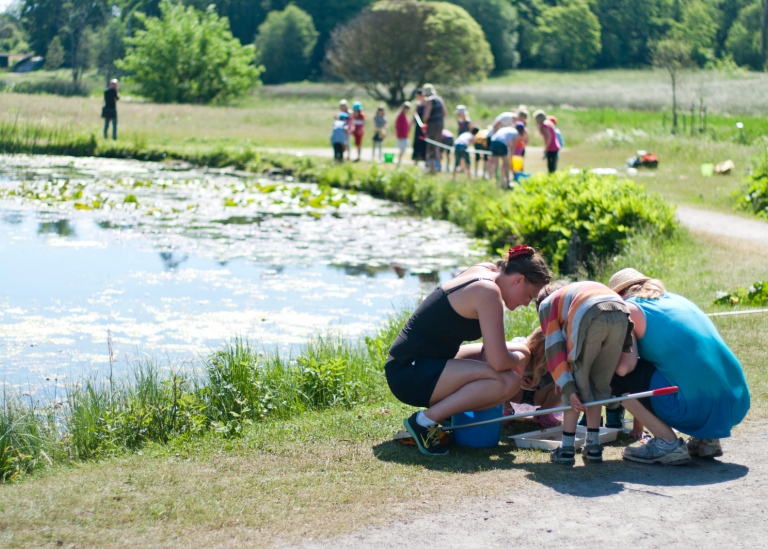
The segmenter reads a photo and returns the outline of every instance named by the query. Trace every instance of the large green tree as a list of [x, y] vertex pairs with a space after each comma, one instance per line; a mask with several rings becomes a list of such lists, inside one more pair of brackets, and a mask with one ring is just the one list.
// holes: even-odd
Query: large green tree
[[757, 2], [743, 8], [729, 30], [725, 45], [725, 51], [732, 56], [737, 64], [756, 70], [760, 70], [764, 67], [761, 52], [761, 41], [762, 37], [761, 26], [761, 7]]
[[204, 12], [163, 0], [160, 5], [161, 16], [157, 18], [140, 15], [139, 19], [145, 28], [137, 31], [127, 42], [129, 49], [124, 59], [117, 64], [118, 68], [131, 74], [131, 79], [137, 83], [141, 94], [157, 102], [203, 103], [224, 103], [234, 97], [244, 94], [258, 84], [261, 68], [254, 65], [255, 47], [251, 45], [243, 46], [232, 36], [227, 19], [219, 17], [212, 6]]
[[689, 0], [681, 5], [680, 21], [670, 30], [670, 37], [685, 43], [691, 48], [691, 58], [699, 66], [704, 66], [709, 61], [713, 60], [718, 26], [716, 20], [718, 16], [713, 5], [706, 0]]
[[125, 43], [127, 36], [127, 25], [125, 21], [118, 17], [112, 17], [108, 23], [99, 29], [95, 36], [94, 41], [96, 51], [95, 58], [95, 62], [97, 67], [107, 83], [114, 77], [119, 76], [119, 71], [116, 65], [117, 61], [123, 58], [126, 52]]
[[405, 86], [420, 85], [428, 81], [451, 87], [484, 77], [493, 67], [493, 58], [488, 44], [478, 23], [461, 7], [443, 2], [383, 1], [376, 4], [333, 33], [327, 56], [327, 69], [332, 75], [357, 84], [365, 89], [371, 96], [396, 106], [406, 98]]
[[309, 65], [318, 37], [318, 33], [310, 15], [294, 5], [290, 5], [283, 10], [271, 12], [260, 26], [256, 41], [259, 61], [265, 68], [262, 78], [264, 83], [271, 84], [303, 80], [309, 75]]
[[672, 0], [645, 0], [641, 2], [634, 0], [590, 0], [591, 10], [597, 15], [601, 28], [601, 50], [597, 60], [597, 66], [604, 67], [638, 66], [647, 64], [649, 60], [650, 44], [662, 38], [667, 32], [674, 22], [672, 18]]
[[537, 19], [535, 45], [531, 51], [544, 67], [572, 70], [586, 69], [593, 66], [601, 49], [601, 28], [597, 18], [585, 0], [567, 0], [561, 5], [545, 8]]
[[26, 34], [20, 22], [17, 17], [10, 13], [0, 13], [0, 51], [10, 53], [24, 53], [28, 51], [29, 47], [27, 40]]
[[480, 25], [490, 46], [494, 59], [495, 73], [514, 68], [519, 64], [520, 56], [517, 50], [518, 40], [518, 23], [517, 12], [508, 0], [448, 0], [452, 3], [460, 6], [466, 10]]
[[78, 81], [86, 68], [91, 64], [91, 42], [92, 28], [102, 24], [108, 11], [106, 0], [24, 0], [21, 9], [21, 17], [30, 39], [30, 44], [36, 53], [43, 56], [54, 37], [59, 36], [66, 53], [66, 63], [72, 71], [73, 80]]

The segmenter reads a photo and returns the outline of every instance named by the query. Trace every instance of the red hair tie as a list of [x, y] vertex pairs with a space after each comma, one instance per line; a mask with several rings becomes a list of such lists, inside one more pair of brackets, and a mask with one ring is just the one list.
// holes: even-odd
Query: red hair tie
[[523, 256], [529, 257], [534, 255], [535, 249], [525, 244], [517, 245], [513, 248], [509, 249], [508, 254], [508, 260]]

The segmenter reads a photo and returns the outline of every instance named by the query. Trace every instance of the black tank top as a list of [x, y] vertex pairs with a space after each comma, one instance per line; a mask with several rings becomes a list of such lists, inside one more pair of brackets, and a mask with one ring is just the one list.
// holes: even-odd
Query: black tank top
[[447, 291], [440, 285], [424, 299], [411, 316], [397, 337], [389, 351], [390, 355], [400, 362], [410, 362], [417, 358], [441, 358], [449, 359], [455, 357], [462, 343], [475, 340], [481, 337], [480, 323], [478, 319], [470, 319], [462, 316], [455, 311], [448, 300], [448, 295], [478, 280], [494, 280], [489, 278], [477, 278], [465, 282]]

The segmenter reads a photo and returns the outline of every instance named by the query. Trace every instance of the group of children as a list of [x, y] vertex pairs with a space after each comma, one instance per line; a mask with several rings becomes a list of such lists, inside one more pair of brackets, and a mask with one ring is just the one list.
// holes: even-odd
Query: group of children
[[[476, 178], [482, 162], [481, 177], [496, 177], [503, 188], [508, 188], [512, 180], [517, 180], [523, 173], [524, 158], [529, 139], [527, 128], [529, 113], [525, 105], [521, 105], [514, 111], [503, 112], [496, 117], [491, 125], [482, 129], [474, 125], [466, 105], [458, 105], [455, 110], [457, 129], [456, 134], [443, 127], [439, 142], [428, 138], [423, 130], [427, 126], [416, 111], [412, 113], [412, 103], [406, 100], [395, 113], [395, 135], [398, 154], [397, 163], [401, 164], [409, 144], [408, 136], [415, 127], [414, 142], [414, 161], [425, 160], [430, 171], [441, 171], [443, 166], [455, 176], [458, 171], [472, 179], [471, 152], [476, 156], [474, 174]], [[360, 102], [353, 102], [351, 113], [347, 100], [340, 100], [339, 113], [334, 123], [331, 138], [336, 160], [343, 161], [346, 150], [347, 160], [351, 160], [350, 137], [354, 137], [357, 153], [356, 162], [360, 160], [366, 119]], [[533, 116], [544, 141], [544, 154], [550, 174], [556, 170], [560, 149], [565, 145], [555, 117], [538, 110]], [[387, 135], [388, 125], [385, 106], [379, 105], [374, 116], [374, 129], [372, 155], [373, 161], [384, 161], [383, 142]], [[436, 157], [427, 159], [423, 151], [418, 155], [416, 149], [425, 141], [438, 152]], [[421, 90], [417, 90], [415, 96], [420, 106], [424, 101]], [[454, 163], [451, 167], [451, 152], [454, 152]]]

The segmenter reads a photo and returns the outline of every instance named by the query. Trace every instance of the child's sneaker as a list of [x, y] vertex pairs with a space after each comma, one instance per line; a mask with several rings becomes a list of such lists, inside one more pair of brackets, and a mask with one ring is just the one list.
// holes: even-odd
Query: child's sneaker
[[620, 405], [613, 409], [606, 407], [605, 416], [605, 427], [610, 428], [616, 428], [621, 429], [623, 426], [623, 420], [625, 413], [624, 407]]
[[710, 458], [721, 457], [723, 453], [720, 441], [719, 439], [703, 439], [694, 437], [690, 437], [686, 443], [686, 445], [688, 452], [691, 456], [697, 456], [703, 458]]
[[602, 445], [598, 444], [594, 444], [590, 445], [584, 444], [582, 447], [581, 452], [585, 459], [589, 462], [595, 463], [599, 463], [603, 461], [603, 449]]
[[623, 456], [625, 459], [637, 462], [650, 464], [657, 463], [668, 465], [677, 465], [690, 462], [691, 459], [685, 444], [680, 437], [671, 448], [659, 444], [659, 439], [655, 437], [640, 445], [626, 447], [623, 452]]
[[550, 453], [550, 458], [552, 462], [564, 464], [571, 465], [575, 464], [575, 450], [574, 446], [568, 446], [564, 447], [560, 446], [555, 450]]
[[418, 411], [404, 421], [404, 425], [415, 441], [420, 451], [427, 455], [444, 455], [449, 453], [448, 447], [441, 442], [440, 435], [442, 430], [439, 424], [428, 427], [424, 427], [418, 424], [416, 419]]

